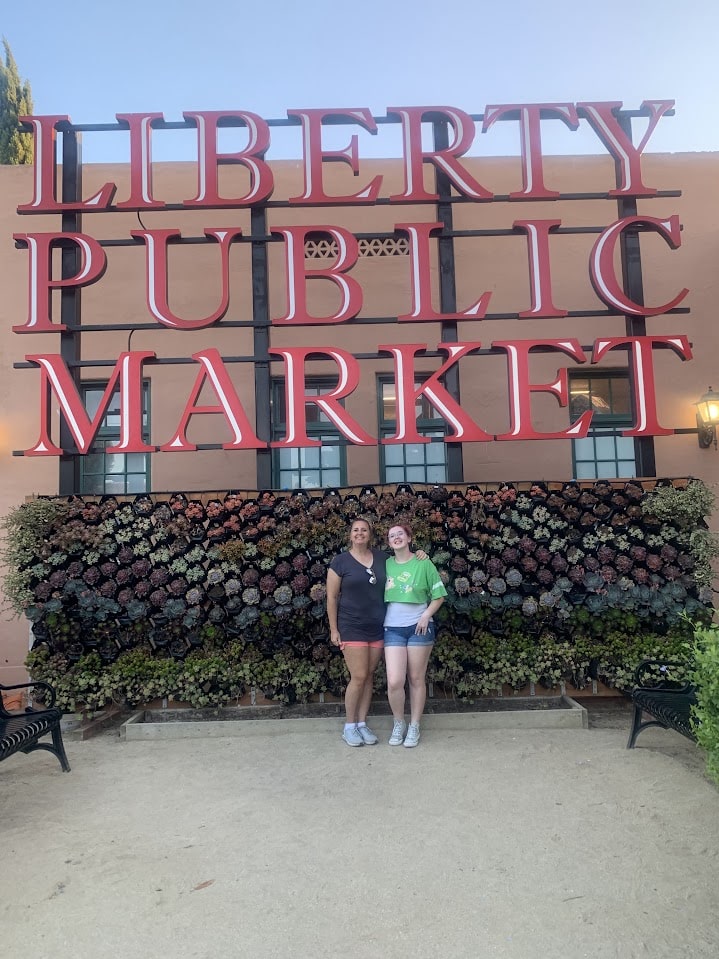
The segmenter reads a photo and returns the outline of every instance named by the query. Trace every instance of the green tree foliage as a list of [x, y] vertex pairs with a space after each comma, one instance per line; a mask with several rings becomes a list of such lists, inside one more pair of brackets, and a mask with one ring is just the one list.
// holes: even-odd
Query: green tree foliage
[[7, 40], [2, 40], [5, 53], [5, 64], [0, 58], [0, 164], [31, 164], [33, 160], [33, 139], [31, 134], [21, 132], [17, 119], [22, 116], [32, 115], [33, 109], [32, 97], [29, 82], [21, 80], [16, 63]]
[[706, 750], [707, 771], [711, 778], [719, 785], [719, 627], [715, 624], [707, 627], [696, 627], [695, 632], [695, 666], [693, 678], [696, 686], [698, 703], [693, 710], [694, 727], [698, 742]]

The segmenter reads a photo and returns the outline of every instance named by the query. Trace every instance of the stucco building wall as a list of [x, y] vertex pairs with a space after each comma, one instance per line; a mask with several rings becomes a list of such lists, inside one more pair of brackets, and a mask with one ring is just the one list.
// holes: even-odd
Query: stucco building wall
[[[692, 345], [693, 359], [684, 363], [670, 350], [654, 351], [659, 422], [670, 430], [694, 427], [694, 403], [710, 384], [718, 386], [717, 269], [719, 262], [719, 154], [656, 154], [643, 157], [643, 181], [660, 190], [681, 190], [681, 196], [639, 200], [639, 213], [664, 218], [677, 213], [683, 227], [681, 247], [673, 252], [656, 233], [640, 237], [646, 303], [663, 303], [687, 286], [690, 312], [647, 319], [647, 334], [685, 334]], [[58, 333], [15, 334], [11, 327], [24, 324], [28, 307], [28, 253], [14, 246], [13, 233], [60, 230], [60, 216], [20, 216], [15, 209], [32, 197], [32, 168], [0, 166], [0, 516], [32, 494], [55, 494], [58, 490], [58, 459], [11, 455], [34, 444], [39, 434], [40, 376], [38, 369], [13, 370], [26, 354], [59, 353]], [[335, 346], [352, 353], [374, 353], [381, 343], [425, 343], [433, 351], [441, 339], [440, 323], [362, 323], [366, 317], [394, 317], [410, 310], [408, 256], [362, 257], [350, 273], [363, 287], [364, 305], [359, 319], [348, 323], [270, 328], [271, 346]], [[461, 320], [457, 339], [475, 341], [573, 337], [587, 347], [599, 336], [622, 336], [625, 318], [607, 315], [591, 285], [588, 264], [596, 233], [574, 233], [550, 237], [554, 304], [563, 309], [597, 311], [597, 316], [544, 319]], [[178, 331], [161, 328], [83, 333], [82, 358], [115, 359], [122, 350], [153, 350], [161, 357], [185, 357], [212, 346], [224, 356], [252, 356], [253, 330], [226, 326], [227, 321], [252, 319], [251, 244], [237, 242], [231, 249], [230, 308], [224, 321], [203, 330]], [[464, 311], [486, 291], [493, 293], [489, 311], [515, 314], [531, 306], [526, 236], [516, 233], [455, 240], [457, 304]], [[468, 443], [463, 448], [465, 482], [569, 478], [572, 470], [571, 443], [565, 439], [548, 441]], [[109, 247], [105, 277], [82, 292], [83, 323], [152, 323], [145, 299], [145, 246]], [[152, 491], [256, 488], [255, 452], [211, 450], [152, 454]], [[455, 203], [454, 230], [495, 228], [510, 231], [515, 219], [561, 219], [563, 226], [606, 226], [618, 218], [616, 200], [602, 198], [536, 202]], [[249, 211], [227, 209], [96, 213], [83, 215], [83, 231], [99, 239], [122, 239], [139, 229], [179, 229], [184, 236], [201, 236], [205, 228], [241, 227], [245, 236], [251, 231]], [[338, 225], [356, 233], [391, 232], [396, 224], [434, 221], [434, 205], [382, 204], [376, 206], [319, 208], [274, 206], [268, 210], [269, 228], [295, 224]], [[200, 318], [215, 310], [219, 296], [219, 261], [215, 244], [172, 246], [169, 261], [170, 306], [182, 318]], [[487, 433], [500, 435], [510, 428], [505, 356], [469, 356], [459, 364], [462, 406]], [[161, 445], [172, 437], [199, 369], [192, 364], [146, 366], [151, 385], [151, 443]], [[609, 157], [546, 157], [545, 184], [564, 193], [603, 193], [614, 187], [614, 167]], [[699, 448], [695, 435], [688, 433], [655, 438], [657, 476], [693, 475], [715, 484], [719, 478], [719, 453]], [[329, 193], [354, 192], [381, 172], [383, 197], [403, 188], [399, 161], [364, 161], [358, 183], [342, 165], [326, 164], [325, 181]], [[361, 361], [360, 386], [346, 401], [346, 408], [371, 435], [377, 436], [376, 374], [393, 372], [390, 357]], [[153, 178], [156, 197], [176, 203], [195, 195], [196, 171], [193, 163], [155, 164]], [[487, 158], [465, 161], [480, 180], [498, 195], [522, 188], [517, 159]], [[0, 622], [0, 677], [19, 679], [28, 633], [26, 622]], [[347, 452], [348, 484], [361, 485], [379, 481], [379, 447], [350, 447]], [[287, 309], [283, 243], [275, 242], [269, 248], [270, 317], [277, 318]], [[565, 430], [569, 424], [569, 413], [550, 395], [533, 394], [533, 426], [540, 431]], [[86, 166], [83, 187], [85, 197], [108, 180], [118, 183], [117, 200], [129, 193], [127, 166]], [[195, 416], [188, 430], [190, 441], [222, 443], [231, 438], [222, 416]], [[302, 191], [300, 162], [275, 163], [275, 203]], [[308, 283], [309, 306], [317, 315], [330, 314], [340, 302], [334, 285], [323, 280]], [[243, 407], [254, 423], [254, 387], [251, 363], [228, 366]], [[532, 382], [552, 382], [560, 366], [575, 367], [569, 356], [532, 354]], [[243, 169], [234, 166], [221, 171], [221, 188], [227, 196], [246, 189]], [[334, 363], [309, 361], [307, 373], [336, 374]], [[613, 353], [596, 368], [623, 366], [627, 354]], [[417, 360], [417, 370], [429, 374], [441, 361], [430, 357]], [[87, 380], [108, 377], [107, 366], [84, 370]], [[437, 263], [432, 261], [432, 287], [438, 290]], [[272, 375], [282, 375], [281, 363], [271, 364]], [[317, 261], [307, 267], [328, 267], [332, 260]]]

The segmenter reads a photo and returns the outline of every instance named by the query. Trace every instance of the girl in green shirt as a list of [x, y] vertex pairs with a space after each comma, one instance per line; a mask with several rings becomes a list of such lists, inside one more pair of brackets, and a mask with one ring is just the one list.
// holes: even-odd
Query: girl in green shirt
[[[403, 524], [395, 524], [389, 529], [388, 540], [394, 556], [387, 559], [384, 601], [388, 604], [384, 621], [384, 643], [389, 703], [393, 714], [394, 722], [389, 744], [413, 747], [419, 743], [420, 735], [419, 725], [426, 701], [426, 671], [435, 637], [435, 626], [432, 616], [442, 604], [447, 593], [438, 572], [430, 560], [418, 561], [409, 549], [412, 539], [411, 529]], [[405, 724], [405, 682], [408, 677], [410, 690], [410, 725]]]

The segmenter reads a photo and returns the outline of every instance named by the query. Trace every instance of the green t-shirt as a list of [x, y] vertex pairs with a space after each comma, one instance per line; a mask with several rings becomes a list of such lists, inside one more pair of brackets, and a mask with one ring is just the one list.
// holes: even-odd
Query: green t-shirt
[[389, 557], [386, 562], [386, 583], [384, 597], [387, 603], [397, 602], [401, 603], [426, 604], [437, 598], [446, 596], [447, 592], [436, 568], [430, 560], [419, 560], [414, 557], [406, 563], [399, 564], [394, 557]]

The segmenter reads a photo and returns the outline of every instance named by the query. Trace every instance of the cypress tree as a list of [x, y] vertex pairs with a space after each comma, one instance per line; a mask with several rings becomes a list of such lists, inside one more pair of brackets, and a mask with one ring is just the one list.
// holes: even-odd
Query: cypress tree
[[20, 116], [32, 115], [33, 109], [32, 97], [29, 82], [21, 80], [16, 63], [7, 40], [3, 38], [2, 42], [5, 53], [5, 64], [0, 57], [0, 164], [31, 164], [33, 160], [33, 141], [32, 134], [21, 132], [18, 122]]

